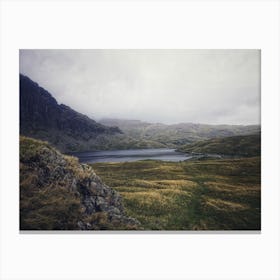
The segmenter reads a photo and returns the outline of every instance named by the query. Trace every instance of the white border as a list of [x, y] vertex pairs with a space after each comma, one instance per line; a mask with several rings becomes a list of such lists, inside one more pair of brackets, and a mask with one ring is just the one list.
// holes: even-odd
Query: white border
[[[1, 4], [1, 146], [1, 204], [1, 256], [1, 279], [196, 279], [279, 279], [279, 232], [279, 127], [279, 12], [279, 1], [188, 1], [170, 2], [166, 1], [138, 2], [43, 1], [19, 1], [1, 1]], [[37, 235], [19, 234], [18, 227], [18, 52], [19, 48], [219, 48], [249, 48], [262, 49], [262, 234], [188, 234], [184, 235], [98, 234], [45, 234]]]

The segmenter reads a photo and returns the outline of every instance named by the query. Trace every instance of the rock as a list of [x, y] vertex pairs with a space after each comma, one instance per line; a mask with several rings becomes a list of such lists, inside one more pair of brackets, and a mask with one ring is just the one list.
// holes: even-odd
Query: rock
[[21, 137], [20, 142], [20, 164], [21, 168], [20, 172], [21, 218], [21, 229], [39, 229], [78, 230], [119, 229], [136, 229], [141, 224], [136, 220], [126, 216], [122, 203], [120, 194], [103, 183], [90, 166], [79, 164], [78, 160], [72, 157], [62, 155], [62, 154], [45, 142], [40, 141], [25, 137]]

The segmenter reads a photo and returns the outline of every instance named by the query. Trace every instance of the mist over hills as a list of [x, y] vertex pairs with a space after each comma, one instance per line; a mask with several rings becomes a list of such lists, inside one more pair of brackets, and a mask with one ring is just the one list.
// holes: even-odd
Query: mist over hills
[[260, 132], [260, 125], [215, 125], [188, 123], [182, 123], [170, 125], [159, 123], [150, 123], [137, 120], [106, 119], [102, 119], [98, 122], [78, 112], [63, 104], [58, 104], [55, 98], [46, 90], [24, 75], [20, 75], [20, 134], [26, 136], [47, 141], [63, 152], [123, 149], [152, 148], [177, 148], [196, 141], [220, 137], [227, 137], [239, 135], [245, 135], [256, 134]]
[[106, 118], [98, 121], [104, 125], [111, 126], [117, 126], [127, 135], [134, 138], [157, 142], [166, 146], [175, 148], [179, 146], [197, 141], [220, 137], [227, 137], [239, 135], [244, 135], [259, 134], [261, 129], [259, 125], [212, 125], [206, 124], [184, 123], [170, 125], [159, 123], [153, 123], [143, 122], [139, 120], [132, 120], [112, 119]]

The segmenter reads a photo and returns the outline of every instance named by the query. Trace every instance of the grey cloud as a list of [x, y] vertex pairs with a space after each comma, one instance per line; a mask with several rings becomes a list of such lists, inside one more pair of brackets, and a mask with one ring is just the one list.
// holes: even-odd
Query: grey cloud
[[95, 118], [109, 117], [135, 119], [167, 123], [186, 122], [204, 123], [253, 124], [260, 123], [260, 51], [256, 50], [20, 50], [20, 72], [28, 76], [49, 91], [59, 102], [69, 105], [74, 109]]

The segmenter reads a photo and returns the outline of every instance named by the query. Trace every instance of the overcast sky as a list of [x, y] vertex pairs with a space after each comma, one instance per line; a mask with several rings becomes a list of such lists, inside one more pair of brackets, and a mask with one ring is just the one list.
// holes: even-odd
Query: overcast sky
[[59, 103], [63, 103], [82, 113], [97, 120], [101, 118], [113, 118], [136, 119], [152, 122], [172, 123], [187, 122], [217, 124], [260, 124], [260, 50], [254, 50], [20, 50], [20, 73], [26, 75], [50, 92]]

